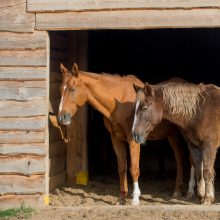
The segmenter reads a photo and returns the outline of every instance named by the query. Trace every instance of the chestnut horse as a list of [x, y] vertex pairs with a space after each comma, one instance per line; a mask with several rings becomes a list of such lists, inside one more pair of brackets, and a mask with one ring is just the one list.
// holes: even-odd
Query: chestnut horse
[[[74, 116], [79, 107], [83, 106], [87, 102], [100, 112], [104, 117], [104, 123], [111, 136], [113, 147], [117, 157], [119, 177], [120, 179], [120, 189], [119, 204], [125, 204], [125, 197], [128, 191], [127, 180], [127, 155], [126, 144], [129, 144], [131, 163], [130, 170], [133, 181], [133, 197], [132, 204], [139, 204], [140, 189], [138, 184], [139, 172], [140, 145], [135, 142], [132, 136], [132, 124], [133, 120], [136, 94], [133, 88], [133, 83], [141, 87], [145, 86], [140, 80], [133, 76], [121, 77], [117, 75], [88, 73], [90, 72], [79, 71], [77, 66], [75, 63], [71, 71], [67, 69], [61, 64], [60, 68], [63, 75], [63, 82], [61, 86], [61, 98], [58, 116], [59, 123], [63, 125], [69, 125], [71, 122], [71, 117]], [[164, 119], [151, 134], [150, 136], [152, 140], [158, 140], [168, 138], [170, 144], [173, 148], [177, 164], [177, 175], [174, 196], [179, 196], [181, 193], [181, 188], [183, 183], [182, 150], [181, 144], [177, 127]]]
[[178, 126], [185, 139], [186, 140], [194, 163], [197, 185], [197, 194], [201, 203], [204, 204], [209, 204], [214, 203], [214, 164], [217, 150], [220, 144], [220, 91], [217, 86], [210, 84], [206, 85], [202, 84], [180, 83], [176, 82], [171, 84], [163, 85], [151, 85], [146, 83], [144, 88], [138, 88], [135, 84], [134, 86], [137, 91], [136, 106], [132, 132], [133, 132], [133, 136], [137, 143], [144, 143], [150, 132], [164, 119], [168, 120]]

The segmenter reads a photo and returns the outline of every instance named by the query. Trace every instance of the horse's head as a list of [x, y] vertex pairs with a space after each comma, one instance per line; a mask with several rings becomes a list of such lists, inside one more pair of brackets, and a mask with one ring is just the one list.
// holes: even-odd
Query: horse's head
[[141, 88], [135, 85], [134, 84], [134, 88], [137, 94], [135, 108], [135, 112], [132, 130], [132, 134], [134, 139], [137, 143], [144, 143], [146, 140], [150, 132], [154, 129], [156, 125], [160, 123], [162, 119], [163, 110], [162, 107], [159, 102], [156, 98], [155, 96], [155, 92], [153, 86], [152, 86], [147, 83], [146, 83], [144, 88]]
[[62, 73], [63, 77], [63, 81], [60, 88], [61, 95], [61, 99], [59, 107], [58, 120], [60, 124], [65, 125], [69, 125], [71, 122], [72, 115], [73, 117], [77, 111], [78, 108], [85, 104], [86, 100], [86, 91], [85, 86], [79, 76], [79, 73], [78, 66], [74, 63], [73, 67], [71, 71], [67, 69], [63, 66], [63, 64], [60, 65], [60, 69]]

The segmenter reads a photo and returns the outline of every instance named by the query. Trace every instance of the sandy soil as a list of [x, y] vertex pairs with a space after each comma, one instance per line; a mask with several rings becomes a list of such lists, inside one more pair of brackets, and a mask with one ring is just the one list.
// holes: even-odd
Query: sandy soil
[[[198, 201], [196, 199], [192, 200], [187, 200], [184, 196], [178, 199], [172, 198], [172, 195], [174, 184], [173, 178], [167, 178], [163, 180], [154, 178], [142, 179], [140, 182], [140, 186], [142, 193], [140, 199], [141, 203], [140, 206], [136, 207], [130, 205], [131, 199], [131, 194], [128, 195], [127, 204], [124, 206], [115, 206], [119, 191], [117, 177], [99, 177], [91, 180], [88, 186], [63, 186], [54, 190], [50, 196], [50, 205], [47, 209], [39, 210], [36, 214], [31, 217], [31, 220], [42, 219], [51, 219], [55, 220], [60, 219], [75, 219], [79, 220], [84, 219], [93, 219], [97, 220], [112, 219], [124, 219], [128, 220], [135, 219], [175, 219], [173, 220], [182, 219], [193, 219], [197, 220], [204, 219], [220, 219], [220, 186], [219, 181], [216, 181], [216, 199], [217, 203], [215, 205], [205, 206], [198, 205]], [[132, 191], [132, 182], [129, 180], [129, 186], [130, 194]]]

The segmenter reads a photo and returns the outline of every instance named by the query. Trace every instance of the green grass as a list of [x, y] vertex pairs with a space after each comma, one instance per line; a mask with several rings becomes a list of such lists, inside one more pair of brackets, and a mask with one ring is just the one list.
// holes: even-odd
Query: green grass
[[24, 205], [23, 205], [19, 208], [15, 208], [3, 210], [0, 210], [0, 219], [3, 220], [10, 219], [10, 217], [15, 217], [24, 218], [26, 219], [32, 215], [35, 211], [33, 208], [28, 207], [24, 207]]

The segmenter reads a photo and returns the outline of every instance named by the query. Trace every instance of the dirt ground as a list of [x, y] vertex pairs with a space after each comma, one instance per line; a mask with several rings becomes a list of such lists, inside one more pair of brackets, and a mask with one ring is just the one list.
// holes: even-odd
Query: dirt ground
[[206, 219], [220, 219], [220, 181], [216, 179], [216, 193], [215, 191], [216, 199], [216, 205], [204, 206], [200, 205], [196, 199], [190, 200], [186, 199], [184, 196], [178, 199], [171, 198], [174, 186], [174, 178], [159, 179], [155, 177], [142, 179], [140, 181], [140, 186], [142, 194], [140, 198], [141, 205], [136, 207], [130, 205], [131, 201], [132, 183], [133, 182], [129, 181], [129, 190], [130, 194], [128, 195], [127, 204], [124, 206], [116, 206], [119, 189], [117, 177], [101, 177], [97, 177], [90, 181], [88, 186], [61, 186], [53, 191], [50, 196], [50, 206], [45, 209], [39, 210], [36, 214], [31, 217], [31, 220], [44, 219], [51, 219], [55, 220], [62, 219], [78, 219], [76, 220], [89, 219], [101, 220], [110, 219], [124, 219], [128, 220], [135, 219], [171, 219], [175, 220], [180, 219], [193, 219], [197, 220]]

